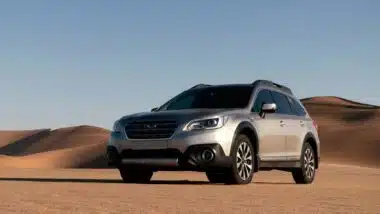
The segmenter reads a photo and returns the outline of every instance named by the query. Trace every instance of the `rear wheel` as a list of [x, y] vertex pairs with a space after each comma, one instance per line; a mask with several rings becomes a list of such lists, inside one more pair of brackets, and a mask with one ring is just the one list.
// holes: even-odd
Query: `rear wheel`
[[315, 152], [311, 146], [309, 142], [306, 142], [303, 148], [301, 155], [301, 159], [300, 161], [301, 167], [292, 170], [292, 175], [294, 180], [296, 184], [309, 184], [313, 182], [315, 177], [316, 170], [315, 165], [316, 167], [316, 161]]
[[125, 183], [148, 183], [151, 179], [153, 175], [153, 171], [144, 169], [135, 169], [123, 167], [120, 167], [119, 169], [121, 177]]
[[252, 182], [254, 171], [254, 164], [255, 152], [251, 142], [249, 138], [245, 135], [238, 135], [235, 141], [231, 151], [231, 157], [233, 161], [232, 167], [226, 172], [226, 184], [248, 184]]

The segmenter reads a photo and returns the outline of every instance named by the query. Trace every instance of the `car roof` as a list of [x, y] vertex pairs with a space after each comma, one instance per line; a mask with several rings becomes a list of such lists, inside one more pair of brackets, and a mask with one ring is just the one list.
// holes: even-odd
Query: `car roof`
[[257, 80], [250, 84], [246, 83], [226, 84], [211, 85], [209, 84], [198, 84], [194, 86], [191, 88], [190, 89], [208, 88], [219, 87], [249, 87], [253, 88], [260, 87], [268, 87], [273, 89], [278, 90], [282, 92], [293, 96], [293, 93], [291, 89], [283, 85], [267, 80]]

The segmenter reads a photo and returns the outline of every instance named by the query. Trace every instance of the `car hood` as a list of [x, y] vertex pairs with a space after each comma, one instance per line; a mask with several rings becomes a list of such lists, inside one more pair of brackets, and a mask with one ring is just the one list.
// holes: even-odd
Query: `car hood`
[[145, 121], [158, 120], [173, 120], [179, 122], [177, 123], [182, 123], [187, 122], [194, 119], [210, 116], [216, 116], [222, 114], [224, 115], [232, 113], [236, 111], [237, 110], [215, 109], [185, 109], [183, 110], [173, 110], [153, 112], [143, 112], [125, 116], [120, 119], [119, 122], [124, 124], [128, 122], [134, 121], [147, 120]]

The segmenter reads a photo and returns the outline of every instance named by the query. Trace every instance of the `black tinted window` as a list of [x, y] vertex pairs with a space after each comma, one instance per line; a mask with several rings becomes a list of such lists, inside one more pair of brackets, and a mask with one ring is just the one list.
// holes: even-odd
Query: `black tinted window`
[[192, 109], [199, 108], [245, 108], [249, 103], [251, 97], [252, 91], [252, 87], [248, 86], [221, 86], [219, 87], [212, 87], [197, 89], [190, 91], [182, 96], [179, 97], [171, 102], [166, 110]]
[[263, 104], [266, 103], [274, 103], [274, 101], [271, 94], [269, 90], [263, 89], [265, 90], [261, 90], [256, 97], [255, 102], [253, 107], [253, 111], [259, 113], [261, 110]]
[[275, 91], [272, 91], [271, 93], [275, 102], [277, 106], [277, 110], [276, 113], [283, 114], [292, 114], [292, 111], [286, 95], [279, 93]]
[[173, 110], [176, 109], [185, 109], [192, 105], [193, 101], [194, 103], [194, 98], [195, 98], [193, 94], [189, 94], [189, 95], [181, 97], [174, 102], [172, 103], [168, 106], [168, 111], [169, 109], [169, 108]]
[[289, 102], [294, 115], [301, 116], [305, 116], [306, 114], [305, 110], [304, 109], [298, 101], [291, 97], [288, 97]]

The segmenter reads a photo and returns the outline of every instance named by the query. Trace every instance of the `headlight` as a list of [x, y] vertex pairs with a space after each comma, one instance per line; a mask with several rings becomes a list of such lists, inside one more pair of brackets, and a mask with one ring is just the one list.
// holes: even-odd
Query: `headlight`
[[228, 118], [227, 116], [222, 116], [218, 117], [214, 117], [205, 119], [195, 120], [190, 122], [184, 127], [184, 131], [198, 130], [213, 129], [219, 128], [221, 127], [227, 122]]
[[110, 134], [110, 138], [114, 140], [121, 140], [123, 139], [122, 134], [122, 127], [118, 121], [116, 121], [113, 126], [112, 129], [112, 130]]

